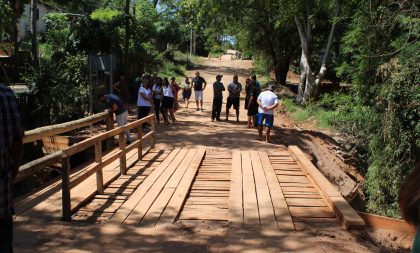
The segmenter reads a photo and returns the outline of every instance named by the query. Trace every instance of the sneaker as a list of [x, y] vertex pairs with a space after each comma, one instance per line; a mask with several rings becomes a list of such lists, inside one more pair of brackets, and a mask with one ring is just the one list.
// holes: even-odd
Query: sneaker
[[216, 120], [212, 118], [211, 121], [214, 122]]
[[131, 141], [126, 141], [126, 145], [130, 145], [131, 143]]
[[199, 111], [201, 109], [197, 108], [196, 111]]
[[203, 112], [204, 110], [202, 107], [201, 111]]

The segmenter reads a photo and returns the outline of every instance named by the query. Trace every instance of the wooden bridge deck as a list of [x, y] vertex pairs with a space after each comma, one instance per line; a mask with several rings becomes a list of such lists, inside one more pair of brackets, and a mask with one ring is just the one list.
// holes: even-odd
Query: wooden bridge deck
[[[176, 221], [191, 222], [202, 220], [224, 222], [231, 228], [245, 228], [271, 231], [300, 229], [313, 223], [323, 223], [332, 226], [340, 226], [339, 218], [340, 212], [329, 203], [322, 191], [296, 158], [288, 151], [275, 150], [271, 152], [245, 151], [215, 151], [197, 148], [178, 148], [171, 150], [152, 150], [127, 171], [127, 175], [114, 176], [118, 168], [114, 168], [108, 177], [115, 176], [106, 186], [104, 193], [96, 195], [76, 210], [72, 218], [75, 221], [100, 222], [109, 222], [147, 227], [172, 224]], [[56, 210], [60, 205], [60, 192], [56, 192], [44, 201], [32, 206], [34, 210], [47, 209], [54, 205]], [[133, 159], [136, 154], [131, 154], [127, 160]], [[86, 189], [95, 187], [91, 182], [91, 186], [85, 185]]]

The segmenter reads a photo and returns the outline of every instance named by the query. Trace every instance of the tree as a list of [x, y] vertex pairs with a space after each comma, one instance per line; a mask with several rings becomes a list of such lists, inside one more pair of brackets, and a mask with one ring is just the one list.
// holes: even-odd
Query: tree
[[[313, 41], [312, 26], [314, 21], [312, 17], [312, 9], [313, 1], [303, 1], [301, 5], [298, 6], [298, 11], [293, 17], [298, 31], [302, 50], [300, 64], [300, 81], [298, 89], [297, 102], [304, 104], [310, 100], [316, 98], [319, 94], [319, 87], [324, 78], [327, 71], [327, 62], [330, 54], [337, 25], [337, 20], [340, 14], [341, 4], [340, 0], [336, 0], [334, 15], [332, 19], [332, 23], [324, 53], [322, 57], [320, 69], [317, 75], [314, 74], [312, 61], [313, 59], [311, 50]], [[299, 13], [303, 13], [300, 16]]]
[[39, 67], [39, 61], [38, 48], [37, 29], [37, 22], [39, 13], [38, 10], [38, 0], [31, 0], [31, 50], [32, 54], [33, 66], [36, 69], [40, 68]]

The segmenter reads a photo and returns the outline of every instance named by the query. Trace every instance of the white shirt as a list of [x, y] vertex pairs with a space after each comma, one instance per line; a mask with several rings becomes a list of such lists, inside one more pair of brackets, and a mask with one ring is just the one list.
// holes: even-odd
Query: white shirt
[[141, 95], [142, 94], [143, 94], [150, 98], [151, 93], [150, 90], [147, 89], [142, 86], [139, 89], [138, 93], [138, 97], [137, 104], [139, 106], [151, 107], [151, 102], [144, 99]]
[[[275, 94], [271, 91], [268, 90], [263, 92], [258, 96], [258, 100], [260, 100], [264, 107], [270, 107], [276, 104], [278, 104], [278, 99], [276, 94]], [[272, 115], [273, 115], [273, 110], [264, 111], [260, 106], [258, 109], [259, 114], [260, 113]]]
[[162, 99], [162, 87], [161, 87], [156, 84], [155, 83], [152, 89], [152, 91], [156, 93], [161, 93], [159, 94], [154, 96], [154, 98], [158, 99], [158, 100]]
[[174, 98], [173, 90], [172, 89], [172, 85], [168, 85], [167, 87], [163, 86], [163, 95], [166, 97], [170, 97]]

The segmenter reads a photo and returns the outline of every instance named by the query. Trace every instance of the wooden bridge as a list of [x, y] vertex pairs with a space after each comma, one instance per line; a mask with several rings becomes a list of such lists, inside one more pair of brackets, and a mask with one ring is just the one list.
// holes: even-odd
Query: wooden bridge
[[[61, 178], [38, 191], [19, 198], [16, 202], [16, 210], [17, 216], [36, 218], [41, 216], [47, 218], [100, 223], [106, 222], [147, 227], [169, 225], [175, 222], [215, 221], [225, 223], [232, 229], [239, 228], [256, 229], [272, 232], [299, 229], [317, 222], [335, 226], [342, 226], [348, 229], [362, 229], [366, 223], [352, 208], [335, 188], [317, 169], [307, 158], [298, 147], [292, 146], [285, 150], [274, 150], [267, 152], [256, 150], [241, 150], [194, 148], [185, 148], [163, 149], [155, 147], [155, 138], [154, 115], [119, 128], [112, 129], [62, 150], [59, 154], [62, 174]], [[70, 166], [70, 158], [89, 148], [94, 148], [94, 159], [75, 168]], [[137, 132], [137, 139], [126, 147], [124, 136], [125, 129]], [[103, 144], [118, 137], [118, 146], [107, 150]], [[151, 131], [143, 136], [141, 126], [146, 123], [151, 124]]]

